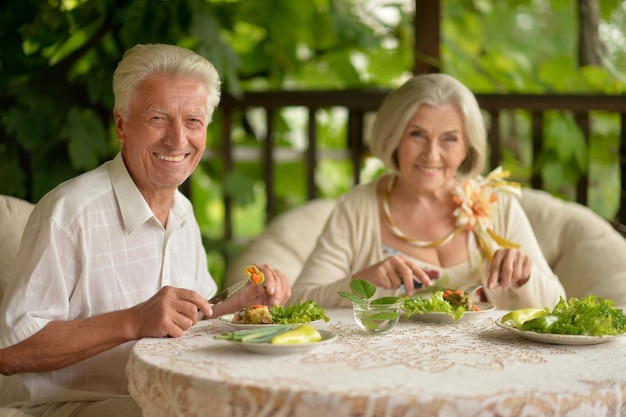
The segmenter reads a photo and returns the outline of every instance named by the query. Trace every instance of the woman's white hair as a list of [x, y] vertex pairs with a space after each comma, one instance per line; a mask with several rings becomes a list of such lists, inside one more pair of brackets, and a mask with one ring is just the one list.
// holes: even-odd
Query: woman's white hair
[[208, 94], [206, 107], [208, 120], [210, 123], [214, 111], [220, 100], [221, 81], [218, 73], [214, 66], [203, 57], [187, 49], [178, 46], [165, 44], [138, 44], [125, 52], [113, 75], [113, 89], [115, 100], [115, 107], [120, 113], [123, 119], [127, 119], [130, 111], [130, 103], [140, 83], [144, 80], [154, 76], [163, 75], [170, 75], [197, 78], [206, 85]]
[[439, 106], [446, 105], [454, 105], [460, 110], [463, 120], [465, 132], [468, 142], [468, 149], [466, 158], [459, 167], [458, 172], [459, 177], [471, 177], [481, 174], [485, 165], [487, 151], [486, 128], [481, 111], [474, 95], [465, 85], [450, 75], [437, 73], [414, 76], [397, 89], [390, 93], [384, 100], [377, 113], [369, 143], [370, 150], [374, 156], [381, 160], [388, 171], [398, 174], [399, 170], [397, 159], [397, 148], [407, 124], [417, 111], [421, 105]]

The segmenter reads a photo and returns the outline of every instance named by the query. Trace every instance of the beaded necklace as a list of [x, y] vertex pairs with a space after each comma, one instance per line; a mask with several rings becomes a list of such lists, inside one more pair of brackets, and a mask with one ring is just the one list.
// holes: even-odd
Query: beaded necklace
[[463, 229], [461, 226], [457, 226], [446, 236], [442, 238], [430, 241], [423, 241], [411, 239], [407, 236], [394, 224], [391, 216], [389, 203], [391, 191], [397, 178], [398, 177], [394, 176], [388, 181], [388, 185], [382, 203], [383, 207], [383, 211], [388, 225], [395, 236], [408, 243], [414, 246], [422, 248], [431, 248], [443, 245], [449, 242]]
[[495, 233], [492, 227], [493, 218], [496, 214], [498, 197], [496, 189], [519, 196], [521, 195], [521, 189], [519, 184], [503, 180], [509, 176], [509, 172], [497, 167], [485, 177], [479, 177], [475, 179], [466, 179], [455, 186], [452, 197], [457, 206], [454, 212], [456, 220], [455, 228], [447, 236], [431, 241], [423, 241], [411, 239], [395, 226], [391, 217], [389, 204], [391, 191], [395, 183], [397, 176], [390, 178], [382, 203], [385, 220], [395, 236], [416, 247], [427, 248], [436, 247], [448, 243], [460, 232], [464, 229], [475, 234], [479, 246], [490, 260], [497, 248], [517, 248], [521, 246]]

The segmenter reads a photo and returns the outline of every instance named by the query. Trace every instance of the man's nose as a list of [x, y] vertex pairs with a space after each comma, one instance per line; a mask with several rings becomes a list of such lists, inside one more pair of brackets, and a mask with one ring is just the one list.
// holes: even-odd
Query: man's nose
[[167, 136], [165, 140], [166, 143], [174, 147], [179, 147], [187, 143], [186, 131], [183, 123], [178, 121], [173, 121], [170, 125]]

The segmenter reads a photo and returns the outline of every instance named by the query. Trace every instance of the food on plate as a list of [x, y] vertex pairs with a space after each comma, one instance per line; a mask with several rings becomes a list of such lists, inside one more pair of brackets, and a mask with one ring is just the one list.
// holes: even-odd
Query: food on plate
[[455, 321], [459, 320], [468, 311], [480, 311], [480, 309], [475, 305], [468, 294], [462, 290], [447, 290], [443, 291], [436, 291], [431, 297], [401, 298], [402, 307], [407, 318], [415, 314], [423, 314], [436, 312], [439, 313], [446, 313], [452, 317]]
[[549, 333], [553, 326], [560, 320], [558, 316], [552, 315], [542, 315], [544, 316], [537, 317], [524, 322], [520, 329], [524, 331], [532, 331], [540, 333]]
[[622, 309], [615, 307], [613, 301], [592, 295], [580, 299], [573, 297], [566, 301], [562, 298], [552, 310], [548, 308], [538, 309], [534, 313], [531, 309], [515, 310], [502, 317], [500, 321], [504, 324], [521, 330], [542, 333], [569, 335], [601, 336], [616, 335], [626, 333], [626, 316]]
[[450, 290], [445, 290], [443, 293], [443, 299], [449, 303], [453, 306], [462, 306], [467, 311], [479, 311], [480, 309], [476, 306], [468, 293], [462, 290], [458, 290], [454, 291]]
[[322, 340], [322, 336], [320, 332], [312, 326], [307, 324], [296, 327], [286, 324], [282, 325], [263, 327], [224, 333], [213, 336], [216, 339], [236, 341], [246, 343], [269, 343], [279, 345], [286, 345], [315, 343]]
[[264, 274], [260, 271], [256, 265], [251, 265], [245, 268], [245, 274], [250, 281], [257, 285], [261, 285], [265, 280], [265, 278]]
[[232, 322], [238, 324], [297, 324], [308, 323], [319, 320], [323, 320], [327, 322], [330, 320], [324, 309], [312, 300], [309, 300], [294, 304], [283, 306], [274, 306], [270, 310], [268, 306], [260, 305], [254, 305], [238, 311], [233, 316]]
[[254, 329], [241, 330], [219, 334], [214, 336], [215, 339], [237, 341], [247, 343], [267, 343], [271, 341], [273, 337], [286, 332], [292, 329], [292, 325], [286, 325], [271, 326], [254, 328]]
[[522, 327], [523, 323], [532, 319], [544, 316], [548, 314], [548, 309], [534, 308], [526, 308], [522, 309], [514, 310], [505, 315], [501, 318], [501, 322], [506, 325], [520, 329]]
[[296, 304], [292, 304], [284, 306], [275, 306], [270, 310], [274, 323], [289, 323], [293, 324], [308, 323], [319, 320], [323, 320], [327, 323], [330, 319], [326, 314], [325, 309], [318, 305], [312, 300], [308, 300]]
[[294, 329], [274, 336], [271, 340], [271, 344], [278, 344], [282, 345], [293, 344], [312, 343], [320, 341], [322, 337], [318, 330], [309, 324], [305, 324]]
[[233, 322], [243, 324], [273, 324], [274, 322], [271, 314], [267, 305], [254, 305], [245, 308], [236, 312], [233, 317]]

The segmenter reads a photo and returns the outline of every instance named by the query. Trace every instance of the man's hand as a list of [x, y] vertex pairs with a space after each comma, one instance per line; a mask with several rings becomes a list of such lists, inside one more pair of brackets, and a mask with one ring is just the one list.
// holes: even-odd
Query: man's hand
[[291, 288], [289, 280], [282, 272], [267, 265], [257, 265], [258, 269], [264, 274], [265, 278], [264, 282], [259, 285], [250, 282], [244, 288], [241, 295], [241, 301], [244, 307], [256, 304], [266, 305], [271, 307], [285, 303], [291, 297]]
[[260, 286], [249, 281], [237, 295], [230, 298], [213, 306], [213, 314], [217, 316], [228, 313], [232, 313], [249, 306], [258, 304], [263, 305], [267, 305], [270, 309], [274, 306], [283, 304], [287, 302], [291, 296], [291, 286], [288, 277], [280, 271], [267, 265], [257, 265], [258, 269], [264, 274], [265, 278], [264, 282]]
[[73, 364], [126, 342], [146, 337], [163, 337], [168, 336], [177, 337], [198, 321], [199, 310], [207, 316], [213, 315], [212, 307], [195, 291], [164, 286], [158, 293], [146, 301], [128, 309], [115, 311], [92, 317], [67, 321], [52, 321], [39, 331], [18, 344], [0, 350], [0, 373], [6, 375], [28, 372], [45, 372], [60, 369]]
[[146, 337], [179, 337], [186, 330], [197, 322], [199, 318], [199, 311], [208, 317], [212, 316], [213, 312], [210, 304], [193, 290], [184, 289], [165, 286], [156, 294], [146, 301], [130, 309], [132, 320], [129, 325], [135, 327], [132, 331], [134, 340]]

